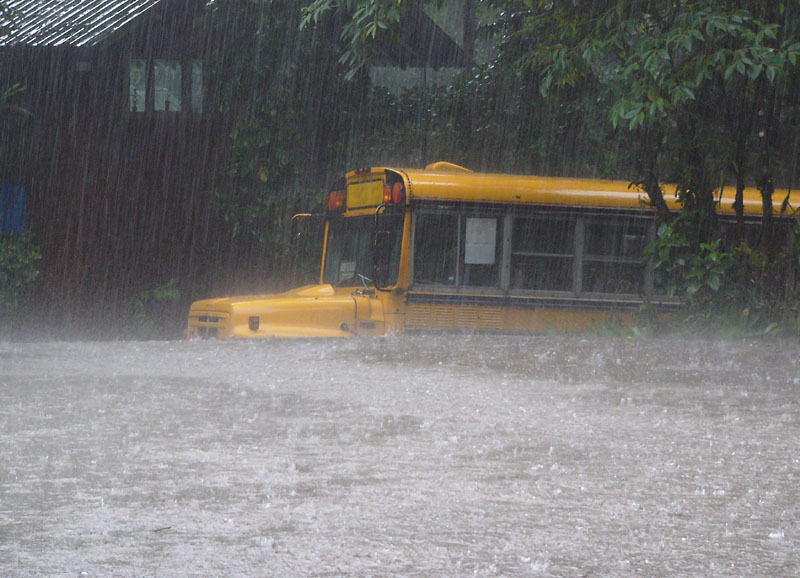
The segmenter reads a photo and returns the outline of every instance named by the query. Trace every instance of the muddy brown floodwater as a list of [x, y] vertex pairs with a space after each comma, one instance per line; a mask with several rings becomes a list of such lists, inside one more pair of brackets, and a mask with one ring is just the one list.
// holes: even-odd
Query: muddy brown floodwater
[[640, 340], [563, 336], [479, 336], [454, 334], [405, 336], [374, 340], [237, 342], [0, 343], [0, 576], [560, 576], [696, 576], [800, 576], [800, 347], [794, 342]]

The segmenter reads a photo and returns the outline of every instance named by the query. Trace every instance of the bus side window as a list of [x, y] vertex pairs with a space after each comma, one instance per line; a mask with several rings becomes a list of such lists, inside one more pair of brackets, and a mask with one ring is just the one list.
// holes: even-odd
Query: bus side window
[[457, 260], [456, 253], [458, 245], [458, 218], [456, 214], [448, 214], [418, 213], [415, 217], [414, 256], [414, 283], [456, 285], [456, 268]]
[[644, 273], [643, 254], [646, 236], [646, 224], [628, 219], [614, 219], [587, 222], [585, 232], [582, 291], [593, 293], [640, 294], [643, 290]]
[[573, 283], [574, 238], [575, 218], [543, 216], [519, 217], [514, 218], [513, 223], [511, 261], [511, 288], [528, 290], [571, 291]]

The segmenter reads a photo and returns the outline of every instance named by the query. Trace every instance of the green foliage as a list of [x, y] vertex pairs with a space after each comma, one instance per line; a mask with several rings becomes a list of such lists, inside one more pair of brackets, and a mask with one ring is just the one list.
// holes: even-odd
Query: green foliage
[[133, 297], [131, 301], [131, 327], [135, 336], [142, 339], [160, 337], [164, 331], [163, 318], [169, 316], [167, 310], [181, 299], [181, 292], [176, 286], [176, 280], [172, 279], [164, 285], [150, 288]]
[[661, 293], [670, 296], [674, 296], [682, 289], [684, 282], [684, 269], [686, 265], [686, 260], [685, 256], [689, 247], [689, 243], [685, 236], [682, 225], [684, 216], [682, 215], [671, 221], [660, 224], [657, 233], [657, 239], [645, 247], [644, 257], [646, 262], [652, 263], [655, 276], [655, 285]]
[[308, 209], [309, 202], [313, 202], [314, 195], [307, 190], [299, 190], [291, 184], [304, 169], [304, 157], [297, 153], [303, 150], [298, 141], [297, 124], [292, 122], [294, 111], [288, 110], [279, 115], [277, 108], [270, 107], [257, 113], [240, 119], [232, 135], [232, 155], [228, 169], [232, 186], [215, 193], [215, 207], [229, 227], [232, 236], [249, 235], [256, 239], [259, 244], [269, 245], [272, 239], [277, 242], [283, 230], [282, 224], [286, 216], [299, 211]]
[[15, 118], [30, 116], [30, 112], [21, 106], [15, 103], [15, 98], [25, 91], [25, 87], [19, 83], [14, 83], [4, 88], [0, 89], [0, 133], [6, 129], [6, 123]]
[[720, 299], [732, 289], [724, 281], [736, 263], [733, 257], [721, 249], [721, 239], [705, 242], [693, 243], [690, 239], [698, 237], [697, 230], [699, 221], [696, 214], [685, 213], [669, 223], [660, 224], [656, 240], [645, 248], [645, 259], [652, 263], [655, 275], [657, 291], [670, 296], [679, 296], [685, 299], [694, 311], [710, 309], [719, 305]]
[[38, 278], [40, 274], [39, 266], [42, 256], [39, 248], [31, 232], [27, 232], [20, 235], [7, 235], [0, 237], [0, 310], [14, 313], [18, 307], [19, 301], [25, 289], [31, 286]]
[[10, 112], [23, 112], [23, 110], [12, 103], [12, 98], [21, 93], [24, 92], [24, 88], [20, 83], [16, 83], [4, 89], [2, 93], [0, 93], [0, 116], [4, 116]]
[[[231, 21], [238, 23], [238, 32], [218, 62], [213, 63], [215, 89], [222, 111], [232, 118], [230, 156], [225, 167], [226, 179], [214, 193], [214, 208], [224, 231], [222, 242], [231, 243], [231, 253], [252, 266], [279, 272], [287, 268], [289, 259], [288, 224], [291, 214], [308, 211], [321, 203], [320, 176], [325, 172], [317, 165], [325, 160], [322, 154], [336, 148], [336, 138], [341, 135], [340, 105], [348, 109], [348, 92], [336, 90], [343, 83], [336, 65], [338, 55], [326, 37], [310, 29], [299, 31], [302, 3], [286, 0], [258, 1], [244, 5], [236, 0], [218, 1], [208, 16], [212, 23], [228, 28]], [[335, 94], [342, 100], [331, 100]]]
[[695, 310], [704, 310], [717, 303], [723, 293], [728, 289], [723, 282], [735, 263], [733, 257], [722, 250], [720, 238], [707, 242], [697, 242], [700, 219], [696, 213], [684, 213], [668, 223], [660, 223], [656, 240], [645, 247], [645, 259], [653, 264], [657, 292], [667, 295], [683, 297]]
[[542, 79], [541, 90], [546, 95], [553, 86], [573, 86], [591, 76], [616, 97], [609, 116], [614, 127], [623, 124], [630, 130], [657, 120], [669, 121], [670, 116], [681, 113], [686, 104], [696, 99], [706, 83], [721, 80], [732, 83], [738, 75], [752, 81], [764, 76], [772, 84], [795, 66], [800, 55], [800, 44], [792, 39], [778, 40], [780, 27], [777, 23], [760, 21], [749, 10], [714, 1], [679, 3], [669, 1], [637, 3], [615, 1], [593, 3], [593, 9], [576, 19], [572, 8], [564, 3], [540, 2], [528, 21], [525, 33], [546, 40], [526, 54], [521, 63], [541, 70]]
[[349, 16], [344, 22], [340, 38], [345, 47], [339, 61], [347, 67], [346, 78], [351, 79], [361, 70], [369, 65], [379, 46], [378, 41], [386, 41], [387, 37], [396, 39], [396, 29], [408, 3], [401, 0], [373, 0], [369, 1], [349, 0], [315, 0], [308, 6], [303, 8], [302, 29], [312, 24], [318, 24], [320, 19], [331, 13], [345, 13]]
[[723, 279], [733, 265], [731, 257], [720, 249], [721, 239], [716, 239], [710, 242], [703, 242], [699, 244], [699, 250], [691, 254], [686, 262], [686, 294], [694, 304], [705, 304], [717, 300], [721, 293]]
[[760, 248], [753, 248], [743, 243], [726, 250], [719, 238], [709, 242], [697, 242], [699, 221], [696, 214], [687, 213], [668, 223], [662, 223], [659, 228], [657, 239], [646, 247], [645, 258], [652, 263], [656, 279], [657, 292], [667, 295], [680, 297], [687, 307], [680, 321], [693, 331], [709, 332], [721, 329], [728, 333], [747, 334], [773, 334], [778, 332], [797, 335], [793, 328], [799, 318], [796, 314], [799, 298], [796, 290], [790, 290], [800, 254], [797, 233], [800, 229], [798, 222], [794, 223], [794, 240], [773, 258]]

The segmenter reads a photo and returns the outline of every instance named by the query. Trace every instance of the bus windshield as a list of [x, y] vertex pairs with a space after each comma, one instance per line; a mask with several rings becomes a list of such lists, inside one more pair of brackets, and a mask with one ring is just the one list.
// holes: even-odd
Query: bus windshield
[[[362, 285], [360, 274], [382, 287], [395, 284], [398, 276], [402, 231], [402, 215], [390, 216], [382, 215], [376, 236], [375, 216], [366, 216], [331, 220], [329, 231], [323, 277], [323, 282], [337, 286]], [[375, 244], [379, 250], [375, 255]]]

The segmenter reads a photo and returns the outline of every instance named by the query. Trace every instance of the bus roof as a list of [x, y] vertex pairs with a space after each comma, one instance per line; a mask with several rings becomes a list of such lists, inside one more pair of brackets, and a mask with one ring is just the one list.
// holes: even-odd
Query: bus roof
[[[386, 170], [394, 171], [407, 177], [410, 199], [450, 202], [471, 202], [525, 204], [540, 204], [554, 206], [574, 206], [604, 208], [633, 209], [640, 208], [649, 198], [641, 188], [624, 181], [527, 176], [504, 174], [476, 173], [449, 163], [436, 163], [423, 169], [373, 168], [372, 174]], [[744, 192], [744, 211], [746, 215], [762, 215], [762, 204], [760, 191], [748, 187]], [[735, 187], [725, 187], [717, 211], [722, 214], [734, 214]], [[674, 192], [674, 185], [663, 185], [664, 197], [670, 209], [676, 211], [681, 210]], [[775, 190], [773, 197], [774, 211], [778, 215], [788, 190]], [[800, 208], [800, 192], [793, 191], [790, 198], [790, 208]]]

